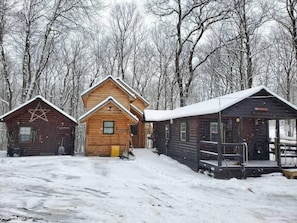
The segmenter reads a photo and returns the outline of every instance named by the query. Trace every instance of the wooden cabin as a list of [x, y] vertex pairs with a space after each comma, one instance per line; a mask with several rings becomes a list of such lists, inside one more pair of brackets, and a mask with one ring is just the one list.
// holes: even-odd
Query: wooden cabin
[[[144, 110], [145, 121], [154, 123], [154, 145], [160, 153], [165, 154], [185, 164], [194, 170], [206, 170], [212, 175], [217, 178], [244, 178], [250, 176], [259, 176], [264, 173], [268, 173], [278, 171], [286, 165], [281, 161], [288, 156], [296, 160], [297, 155], [296, 148], [296, 136], [292, 143], [286, 145], [281, 143], [280, 134], [280, 120], [297, 119], [297, 108], [290, 103], [269, 90], [263, 86], [259, 86], [199, 103], [168, 111], [160, 111]], [[269, 121], [275, 120], [275, 138], [269, 138]], [[296, 166], [296, 162], [291, 165]]]
[[143, 111], [149, 104], [145, 99], [122, 80], [108, 75], [107, 77], [92, 87], [83, 92], [81, 96], [86, 110], [86, 113], [79, 118], [80, 122], [86, 123], [86, 142], [85, 151], [86, 155], [105, 156], [111, 156], [113, 149], [118, 150], [118, 153], [112, 155], [119, 155], [131, 147], [138, 148], [145, 147], [146, 138], [145, 129], [145, 124], [143, 120]]
[[8, 156], [20, 155], [21, 156], [44, 155], [73, 154], [74, 152], [75, 128], [77, 124], [75, 119], [51, 103], [41, 96], [36, 96], [36, 97], [0, 117], [0, 122], [5, 122], [7, 129], [8, 140], [7, 153]]

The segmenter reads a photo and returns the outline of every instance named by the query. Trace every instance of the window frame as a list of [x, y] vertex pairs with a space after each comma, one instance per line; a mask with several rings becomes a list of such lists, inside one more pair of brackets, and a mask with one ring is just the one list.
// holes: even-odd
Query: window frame
[[[212, 121], [214, 122], [210, 122], [209, 126], [210, 140], [211, 141], [216, 141], [214, 142], [218, 141], [218, 122]], [[215, 138], [214, 136], [215, 134]]]
[[170, 139], [170, 125], [169, 124], [165, 124], [165, 139], [168, 140]]
[[[104, 135], [113, 135], [115, 132], [115, 121], [105, 120], [107, 121], [103, 121], [103, 131], [102, 131]], [[109, 124], [112, 123], [112, 126], [106, 126], [106, 124]], [[112, 130], [111, 132], [108, 130]]]
[[183, 121], [184, 122], [180, 122], [179, 127], [180, 127], [179, 131], [180, 129], [180, 141], [186, 142], [187, 140], [187, 132], [188, 134], [187, 122]]
[[19, 129], [19, 143], [31, 143], [32, 135], [32, 127], [24, 126], [20, 126]]

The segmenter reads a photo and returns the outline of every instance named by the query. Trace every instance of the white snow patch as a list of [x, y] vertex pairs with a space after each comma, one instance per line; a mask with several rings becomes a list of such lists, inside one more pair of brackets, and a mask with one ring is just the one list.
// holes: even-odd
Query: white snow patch
[[271, 174], [258, 178], [249, 178], [245, 180], [232, 179], [228, 180], [217, 180], [203, 174], [194, 172], [187, 167], [166, 156], [157, 154], [147, 149], [133, 149], [137, 159], [130, 161], [124, 161], [118, 158], [109, 158], [74, 156], [15, 157], [10, 158], [5, 156], [5, 152], [0, 152], [0, 221], [7, 222], [128, 222], [168, 222], [172, 223], [189, 222], [253, 223], [264, 222], [296, 222], [297, 186], [296, 180], [288, 180], [279, 173]]

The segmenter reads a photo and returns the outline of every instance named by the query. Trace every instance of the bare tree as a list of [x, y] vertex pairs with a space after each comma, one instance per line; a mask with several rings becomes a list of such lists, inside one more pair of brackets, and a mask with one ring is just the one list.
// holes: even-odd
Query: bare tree
[[13, 98], [13, 94], [12, 77], [10, 68], [9, 55], [8, 56], [7, 51], [5, 48], [5, 40], [4, 42], [5, 35], [8, 35], [9, 19], [13, 6], [15, 2], [10, 1], [6, 0], [4, 0], [0, 2], [0, 67], [1, 78], [0, 81], [2, 79], [1, 83], [4, 85], [0, 87], [3, 91], [0, 95], [1, 102], [7, 104], [6, 108], [11, 111], [13, 104], [12, 102]]
[[[225, 19], [229, 10], [223, 2], [210, 0], [188, 1], [177, 0], [171, 1], [165, 1], [155, 0], [153, 1], [147, 1], [147, 7], [152, 13], [163, 18], [169, 18], [171, 24], [175, 29], [172, 34], [176, 41], [175, 52], [175, 74], [179, 90], [180, 106], [186, 105], [186, 100], [188, 96], [190, 88], [194, 78], [194, 74], [198, 67], [205, 62], [208, 58], [215, 50], [211, 50], [203, 57], [195, 55], [200, 52], [198, 49], [206, 32], [210, 29], [211, 25], [223, 19]], [[198, 58], [199, 61], [194, 65], [193, 60]]]
[[232, 19], [235, 28], [234, 33], [238, 38], [237, 47], [236, 45], [238, 58], [239, 63], [238, 70], [240, 77], [240, 88], [242, 89], [251, 88], [253, 84], [253, 80], [255, 75], [254, 70], [254, 62], [253, 58], [257, 53], [257, 44], [260, 40], [258, 34], [258, 32], [263, 25], [268, 19], [268, 4], [264, 1], [242, 0], [233, 0], [233, 15]]
[[111, 8], [111, 13], [110, 26], [112, 38], [113, 43], [116, 50], [117, 62], [118, 65], [117, 74], [119, 76], [125, 81], [125, 74], [128, 64], [132, 50], [132, 46], [137, 44], [133, 42], [133, 32], [137, 32], [136, 27], [139, 27], [142, 20], [142, 17], [138, 11], [135, 3], [131, 2], [126, 3], [120, 2], [122, 3], [116, 3], [112, 9]]
[[174, 43], [173, 39], [168, 36], [169, 31], [167, 26], [160, 24], [156, 24], [156, 26], [152, 28], [151, 35], [151, 39], [152, 45], [154, 52], [154, 60], [152, 65], [156, 69], [152, 72], [153, 76], [151, 85], [152, 91], [150, 95], [154, 95], [150, 99], [153, 104], [154, 109], [173, 109], [175, 100], [174, 96], [176, 81], [174, 73]]
[[[278, 77], [279, 88], [280, 88], [286, 99], [290, 101], [293, 94], [292, 89], [296, 88], [297, 74], [296, 76], [297, 68], [297, 2], [294, 0], [284, 0], [282, 1], [277, 1], [276, 8], [272, 12], [272, 16], [274, 19], [280, 26], [275, 32], [275, 49], [277, 52], [277, 57], [280, 67], [282, 68], [277, 75]], [[283, 73], [285, 75], [279, 75]]]
[[90, 2], [81, 0], [77, 1], [57, 0], [53, 1], [25, 0], [23, 2], [23, 6], [18, 13], [19, 20], [22, 25], [19, 30], [22, 36], [24, 37], [21, 43], [22, 53], [21, 51], [22, 59], [22, 88], [21, 101], [25, 101], [26, 99], [31, 98], [34, 93], [38, 93], [38, 87], [42, 75], [48, 64], [50, 58], [53, 54], [56, 42], [70, 29], [76, 29], [82, 26], [80, 22], [82, 18], [87, 18], [88, 12], [91, 8]]

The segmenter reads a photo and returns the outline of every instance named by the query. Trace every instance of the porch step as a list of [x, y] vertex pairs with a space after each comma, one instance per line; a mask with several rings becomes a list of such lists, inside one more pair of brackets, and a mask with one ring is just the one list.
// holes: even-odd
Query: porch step
[[297, 169], [283, 169], [282, 171], [283, 175], [287, 177], [289, 179], [295, 179], [293, 178], [297, 177]]

